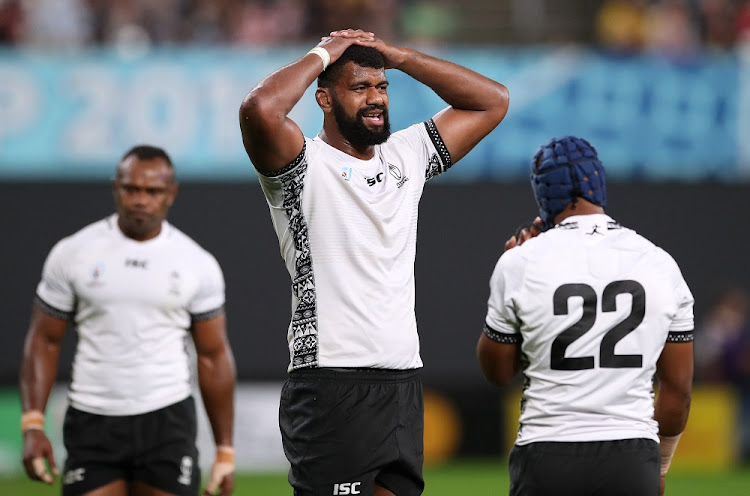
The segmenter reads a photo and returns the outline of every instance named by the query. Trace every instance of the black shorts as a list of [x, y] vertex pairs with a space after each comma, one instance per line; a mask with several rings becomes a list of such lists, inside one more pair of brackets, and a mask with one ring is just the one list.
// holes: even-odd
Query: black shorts
[[376, 484], [385, 487], [399, 496], [418, 496], [425, 490], [422, 473], [424, 421], [422, 385], [418, 369], [400, 371], [368, 369], [324, 369], [293, 371], [282, 389], [279, 419], [284, 450], [290, 465], [289, 480], [296, 496], [363, 494], [372, 495]]
[[658, 443], [649, 439], [628, 439], [622, 440], [591, 442], [539, 442], [514, 447], [510, 454], [509, 467], [511, 481], [510, 496], [657, 496], [659, 492], [660, 476], [660, 455]]
[[200, 486], [200, 473], [196, 443], [197, 426], [194, 398], [190, 397], [177, 403], [149, 413], [129, 416], [107, 416], [92, 414], [69, 407], [66, 412], [63, 429], [63, 439], [67, 454], [62, 479], [63, 496], [80, 495], [117, 480], [141, 481], [159, 489], [178, 495], [193, 496], [198, 494]]

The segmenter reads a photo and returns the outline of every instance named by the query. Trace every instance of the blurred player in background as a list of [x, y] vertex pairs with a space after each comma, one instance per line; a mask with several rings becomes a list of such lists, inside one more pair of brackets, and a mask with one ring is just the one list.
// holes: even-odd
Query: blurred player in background
[[[497, 126], [507, 112], [508, 98], [506, 87], [464, 67], [377, 39], [369, 32], [346, 30], [333, 32], [307, 54], [262, 80], [247, 96], [240, 109], [241, 129], [246, 152], [257, 170], [292, 283], [292, 319], [287, 333], [290, 354], [289, 377], [281, 394], [280, 423], [285, 453], [291, 464], [289, 479], [296, 495], [358, 494], [412, 496], [423, 492], [423, 399], [419, 370], [422, 366], [414, 308], [414, 270], [418, 205], [425, 182], [450, 168]], [[386, 70], [394, 67], [433, 89], [449, 106], [429, 120], [390, 135]], [[323, 129], [317, 137], [308, 139], [287, 115], [317, 77], [318, 83], [315, 97], [324, 114]]]
[[[589, 142], [571, 136], [548, 141], [533, 158], [531, 181], [545, 231], [534, 238], [523, 232], [525, 242], [516, 248], [514, 237], [493, 271], [484, 331], [478, 342], [477, 353], [482, 372], [494, 385], [505, 386], [520, 369], [524, 377], [519, 432], [509, 460], [512, 496], [578, 496], [595, 494], [645, 496], [663, 493], [665, 475], [689, 414], [693, 369], [693, 297], [675, 261], [668, 253], [606, 215], [605, 170]], [[653, 374], [658, 377], [658, 395], [653, 403]]]
[[178, 190], [171, 158], [160, 148], [138, 145], [127, 152], [119, 162], [112, 186], [117, 213], [90, 225], [58, 242], [48, 255], [37, 291], [24, 351], [20, 381], [22, 405], [23, 461], [28, 476], [51, 484], [57, 471], [51, 445], [43, 430], [44, 412], [55, 379], [61, 341], [70, 321], [77, 327], [78, 336], [63, 432], [67, 456], [62, 477], [62, 495], [133, 496], [197, 495], [201, 486], [196, 443], [196, 406], [191, 393], [191, 364], [185, 341], [191, 335], [197, 352], [198, 383], [218, 449], [205, 495], [217, 489], [225, 496], [233, 492], [233, 434], [235, 366], [226, 334], [224, 309], [225, 293], [222, 270], [213, 256], [165, 220]]

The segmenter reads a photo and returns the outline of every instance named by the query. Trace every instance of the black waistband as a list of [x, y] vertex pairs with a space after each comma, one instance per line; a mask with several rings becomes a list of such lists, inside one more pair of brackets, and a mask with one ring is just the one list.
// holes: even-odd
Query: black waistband
[[289, 373], [289, 380], [294, 381], [325, 380], [330, 380], [344, 382], [394, 382], [409, 381], [419, 377], [421, 368], [401, 370], [369, 368], [312, 368], [296, 370]]

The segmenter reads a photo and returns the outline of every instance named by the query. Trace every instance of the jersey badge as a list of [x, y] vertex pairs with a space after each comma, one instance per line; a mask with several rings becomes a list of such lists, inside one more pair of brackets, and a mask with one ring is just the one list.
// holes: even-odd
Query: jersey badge
[[397, 187], [400, 188], [403, 184], [409, 180], [408, 176], [403, 175], [400, 169], [396, 166], [388, 162], [389, 173], [397, 180]]
[[342, 167], [342, 170], [341, 175], [344, 180], [349, 181], [351, 180], [352, 172], [352, 168], [350, 167]]
[[97, 263], [90, 271], [90, 276], [91, 278], [87, 284], [87, 286], [92, 287], [97, 287], [103, 285], [102, 277], [103, 277], [105, 267], [103, 263]]
[[169, 292], [171, 295], [178, 296], [180, 295], [180, 274], [176, 271], [172, 271], [169, 276]]

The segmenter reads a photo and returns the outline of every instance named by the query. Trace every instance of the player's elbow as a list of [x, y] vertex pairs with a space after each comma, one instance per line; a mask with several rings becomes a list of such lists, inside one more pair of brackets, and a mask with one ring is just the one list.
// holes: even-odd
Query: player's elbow
[[255, 127], [260, 123], [266, 121], [272, 113], [270, 107], [264, 99], [259, 97], [255, 92], [250, 92], [241, 103], [239, 111], [240, 123], [243, 128], [251, 128]]
[[481, 341], [477, 347], [477, 356], [481, 371], [486, 379], [492, 384], [499, 387], [503, 387], [509, 384], [515, 375], [515, 371], [512, 364], [508, 364], [498, 356]]
[[501, 388], [506, 386], [510, 383], [511, 377], [508, 377], [501, 374], [498, 374], [496, 369], [492, 369], [482, 366], [481, 368], [485, 378], [489, 383], [493, 385]]
[[499, 124], [503, 119], [507, 113], [509, 106], [509, 92], [506, 86], [505, 86], [500, 83], [496, 83], [493, 93], [493, 98], [490, 99], [492, 104], [489, 110], [495, 122], [495, 125]]
[[657, 398], [655, 408], [655, 418], [659, 425], [659, 434], [670, 436], [679, 434], [684, 430], [687, 424], [692, 398], [690, 389], [676, 389], [664, 390], [664, 388], [660, 388]]
[[277, 94], [267, 91], [264, 85], [259, 85], [250, 92], [243, 100], [239, 110], [240, 122], [242, 129], [272, 129], [276, 126], [280, 126], [284, 121], [286, 117], [286, 113], [283, 107], [278, 101]]

